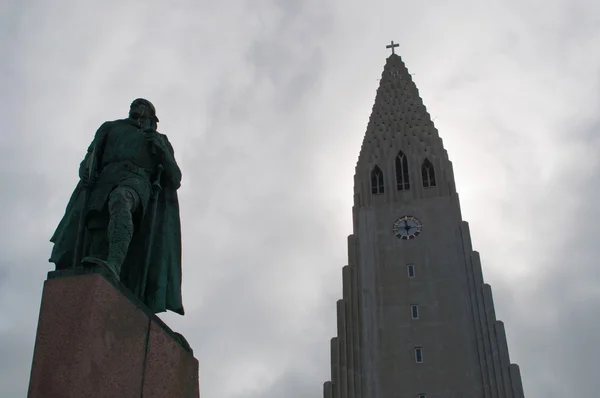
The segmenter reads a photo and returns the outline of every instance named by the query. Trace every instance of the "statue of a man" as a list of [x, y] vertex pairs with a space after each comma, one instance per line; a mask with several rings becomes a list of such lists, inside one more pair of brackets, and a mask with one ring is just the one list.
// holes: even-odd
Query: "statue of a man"
[[79, 169], [80, 181], [71, 197], [64, 216], [51, 239], [54, 245], [50, 259], [58, 270], [79, 266], [104, 266], [155, 313], [169, 310], [184, 314], [181, 296], [181, 237], [178, 200], [176, 191], [180, 187], [181, 172], [175, 160], [173, 149], [166, 136], [156, 131], [158, 120], [154, 106], [146, 99], [135, 99], [131, 105], [128, 118], [104, 123], [98, 130]]

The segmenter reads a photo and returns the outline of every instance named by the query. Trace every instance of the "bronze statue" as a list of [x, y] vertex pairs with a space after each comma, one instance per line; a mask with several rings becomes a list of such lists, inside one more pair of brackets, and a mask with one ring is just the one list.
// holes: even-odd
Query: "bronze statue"
[[56, 266], [57, 270], [82, 266], [100, 266], [108, 268], [120, 282], [137, 296], [155, 313], [170, 310], [184, 315], [181, 294], [181, 234], [177, 190], [180, 186], [181, 172], [175, 160], [173, 149], [166, 136], [156, 131], [158, 120], [154, 106], [146, 99], [135, 99], [131, 105], [128, 118], [104, 123], [98, 130], [79, 169], [80, 181], [72, 195], [64, 215], [51, 239], [54, 245], [50, 259]]

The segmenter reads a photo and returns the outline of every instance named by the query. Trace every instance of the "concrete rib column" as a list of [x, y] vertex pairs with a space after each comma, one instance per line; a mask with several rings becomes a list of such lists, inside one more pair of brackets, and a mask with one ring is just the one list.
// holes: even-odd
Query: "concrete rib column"
[[348, 262], [351, 273], [351, 301], [350, 305], [352, 313], [352, 321], [351, 325], [353, 332], [353, 344], [352, 348], [353, 352], [354, 368], [354, 384], [355, 398], [362, 398], [362, 368], [360, 348], [361, 346], [361, 333], [360, 325], [361, 321], [360, 314], [360, 294], [358, 274], [357, 255], [357, 247], [355, 235], [348, 235]]
[[331, 339], [330, 345], [331, 357], [331, 378], [333, 393], [334, 398], [341, 398], [339, 385], [340, 375], [338, 341], [338, 337]]
[[489, 380], [487, 376], [487, 369], [485, 357], [485, 351], [481, 323], [479, 320], [479, 307], [477, 297], [477, 289], [475, 274], [473, 267], [472, 252], [470, 237], [469, 227], [467, 222], [461, 222], [461, 228], [462, 238], [467, 277], [469, 299], [470, 303], [473, 325], [476, 337], [481, 379], [484, 398], [490, 398], [491, 396], [489, 385]]
[[511, 379], [512, 389], [514, 398], [524, 398], [524, 392], [523, 388], [519, 365], [515, 364], [511, 364], [509, 370], [510, 375]]
[[500, 357], [497, 342], [495, 327], [496, 320], [491, 287], [489, 284], [484, 284], [483, 287], [484, 300], [488, 330], [492, 352], [493, 367], [497, 392], [498, 392], [498, 397], [505, 397], [500, 366]]
[[329, 382], [325, 382], [323, 386], [323, 398], [334, 398], [333, 395], [333, 387], [332, 382], [328, 381]]
[[357, 213], [357, 233], [362, 237], [357, 240], [357, 261], [359, 274], [358, 279], [359, 291], [360, 338], [361, 350], [360, 355], [362, 372], [361, 377], [362, 397], [371, 398], [379, 397], [380, 386], [378, 377], [379, 371], [379, 336], [378, 332], [379, 326], [377, 303], [378, 269], [371, 264], [378, 262], [377, 252], [371, 249], [376, 246], [377, 238], [368, 231], [376, 230], [376, 221], [371, 212], [367, 211]]
[[346, 332], [345, 301], [343, 300], [338, 300], [337, 303], [338, 331], [338, 336], [339, 370], [340, 375], [339, 384], [341, 398], [347, 398], [348, 392], [348, 383], [347, 352]]
[[346, 336], [346, 346], [347, 364], [348, 374], [347, 372], [348, 382], [347, 388], [348, 394], [348, 398], [355, 398], [354, 389], [355, 367], [354, 369], [353, 330], [352, 303], [352, 294], [351, 271], [349, 266], [344, 266], [342, 270], [343, 288], [343, 297], [346, 304], [345, 306]]
[[499, 360], [501, 369], [502, 379], [502, 385], [503, 383], [506, 398], [513, 398], [512, 387], [510, 381], [509, 369], [510, 363], [508, 348], [505, 330], [504, 325], [502, 321], [496, 321], [495, 327], [496, 333], [497, 342], [499, 353]]
[[474, 251], [472, 253], [472, 261], [475, 280], [477, 296], [479, 321], [481, 325], [484, 347], [485, 351], [486, 373], [488, 380], [490, 398], [499, 398], [495, 378], [493, 364], [493, 360], [491, 344], [489, 333], [489, 328], [485, 311], [485, 303], [483, 291], [483, 275], [481, 269], [481, 265], [478, 252]]
[[362, 366], [360, 356], [360, 349], [361, 345], [360, 338], [360, 316], [358, 299], [359, 301], [358, 275], [358, 271], [355, 266], [351, 266], [352, 291], [353, 295], [352, 306], [353, 318], [354, 320], [352, 325], [354, 338], [353, 343], [354, 366], [355, 370], [354, 382], [355, 398], [362, 398]]

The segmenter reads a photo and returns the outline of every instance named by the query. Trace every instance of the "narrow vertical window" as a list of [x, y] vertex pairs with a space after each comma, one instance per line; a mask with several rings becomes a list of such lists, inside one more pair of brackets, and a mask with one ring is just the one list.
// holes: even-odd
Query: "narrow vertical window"
[[428, 160], [430, 159], [425, 159], [422, 165], [421, 169], [422, 173], [423, 187], [427, 188], [430, 187], [435, 187], [436, 185], [435, 174], [433, 164]]
[[423, 361], [423, 351], [421, 347], [416, 347], [414, 350], [415, 355], [415, 359], [416, 363], [422, 363]]
[[419, 319], [419, 306], [414, 304], [412, 305], [411, 306], [411, 315], [412, 319]]
[[410, 183], [408, 169], [408, 163], [407, 156], [400, 150], [396, 158], [396, 170], [397, 190], [402, 191], [410, 189]]
[[383, 194], [384, 192], [384, 184], [383, 173], [379, 167], [375, 166], [372, 171], [371, 174], [371, 180], [372, 194]]
[[415, 271], [414, 264], [408, 264], [407, 267], [408, 276], [409, 278], [413, 278], [415, 275]]

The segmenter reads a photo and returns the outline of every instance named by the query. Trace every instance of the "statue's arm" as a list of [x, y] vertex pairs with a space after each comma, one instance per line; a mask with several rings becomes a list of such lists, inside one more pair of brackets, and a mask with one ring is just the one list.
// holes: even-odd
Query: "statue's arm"
[[84, 158], [80, 164], [79, 171], [79, 177], [83, 179], [87, 172], [88, 174], [88, 167], [90, 160], [90, 158], [94, 152], [94, 148], [103, 141], [104, 136], [109, 128], [108, 122], [104, 122], [97, 131], [92, 142], [91, 143], [88, 148], [86, 154]]
[[182, 174], [180, 169], [176, 162], [174, 154], [174, 150], [168, 139], [166, 135], [162, 134], [166, 146], [168, 150], [164, 152], [164, 162], [163, 166], [165, 169], [164, 171], [170, 183], [174, 189], [178, 189], [181, 184]]

